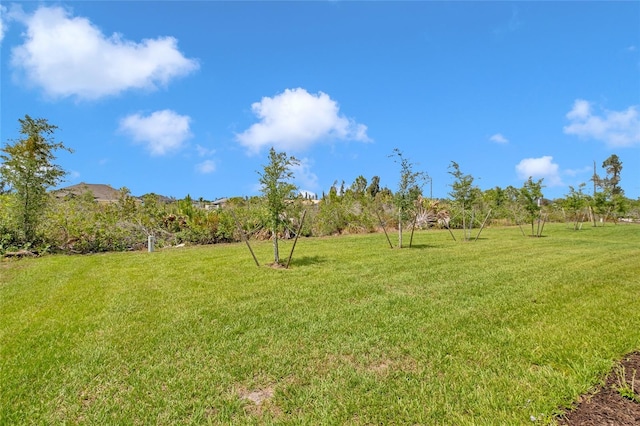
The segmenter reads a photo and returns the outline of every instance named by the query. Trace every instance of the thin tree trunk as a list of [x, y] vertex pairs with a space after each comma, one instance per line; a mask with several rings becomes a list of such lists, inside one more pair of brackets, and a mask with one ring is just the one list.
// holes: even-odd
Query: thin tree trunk
[[279, 258], [278, 241], [277, 232], [274, 232], [273, 239], [274, 258], [274, 262], [275, 264], [279, 264]]
[[541, 229], [542, 215], [542, 211], [540, 211], [538, 219], [537, 228], [536, 236], [539, 237], [540, 237], [541, 231], [540, 227]]
[[466, 212], [463, 204], [462, 213], [462, 220], [463, 234], [463, 238], [465, 242], [467, 240], [466, 229]]

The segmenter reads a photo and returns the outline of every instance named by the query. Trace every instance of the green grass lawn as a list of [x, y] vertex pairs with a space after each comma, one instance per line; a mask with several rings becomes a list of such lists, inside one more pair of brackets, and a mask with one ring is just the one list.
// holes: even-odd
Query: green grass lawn
[[[83, 256], [53, 256], [0, 263], [0, 424], [369, 424], [420, 424], [491, 425], [548, 423], [558, 411], [601, 380], [623, 354], [640, 349], [640, 226], [622, 225], [572, 231], [563, 224], [547, 225], [543, 238], [523, 238], [518, 228], [488, 228], [477, 242], [454, 242], [447, 231], [416, 232], [413, 248], [390, 250], [383, 234], [299, 240], [290, 270], [256, 267], [247, 248], [240, 244]], [[270, 242], [252, 242], [262, 264], [271, 261]], [[292, 243], [285, 240], [280, 251], [288, 255]]]

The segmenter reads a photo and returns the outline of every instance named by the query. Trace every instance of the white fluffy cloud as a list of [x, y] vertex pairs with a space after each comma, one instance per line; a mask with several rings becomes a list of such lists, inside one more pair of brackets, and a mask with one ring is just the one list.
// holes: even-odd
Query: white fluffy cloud
[[528, 158], [521, 160], [519, 164], [516, 165], [516, 171], [519, 178], [525, 180], [531, 177], [535, 179], [543, 178], [546, 186], [558, 186], [563, 185], [558, 164], [553, 163], [553, 156], [544, 156], [539, 158]]
[[632, 106], [623, 111], [612, 111], [604, 110], [601, 115], [594, 114], [592, 104], [585, 100], [579, 99], [574, 102], [572, 110], [567, 113], [566, 118], [570, 121], [569, 125], [564, 127], [564, 133], [578, 136], [587, 139], [593, 139], [605, 142], [609, 147], [628, 147], [640, 144], [640, 117], [636, 106]]
[[590, 166], [585, 166], [579, 169], [567, 169], [563, 170], [563, 173], [568, 176], [573, 177], [583, 174], [587, 173], [592, 172], [593, 168]]
[[215, 149], [205, 147], [199, 144], [196, 145], [196, 150], [199, 157], [211, 156], [215, 154], [216, 153]]
[[163, 155], [181, 148], [185, 141], [192, 136], [190, 129], [191, 117], [180, 115], [173, 111], [169, 110], [162, 110], [154, 112], [148, 116], [143, 116], [139, 114], [133, 114], [123, 118], [120, 122], [120, 130], [125, 133], [131, 136], [135, 142], [145, 145], [152, 155]]
[[209, 174], [215, 171], [216, 169], [216, 165], [214, 161], [212, 160], [206, 160], [196, 165], [196, 169], [198, 173], [203, 174]]
[[271, 98], [266, 96], [259, 102], [252, 104], [252, 111], [258, 117], [260, 121], [236, 136], [237, 141], [252, 153], [256, 153], [263, 147], [272, 146], [278, 150], [293, 151], [301, 151], [320, 141], [327, 140], [352, 140], [366, 142], [370, 141], [366, 133], [367, 127], [343, 116], [339, 115], [339, 105], [322, 91], [315, 95], [301, 88], [295, 89], [287, 89], [282, 93]]
[[294, 174], [295, 179], [296, 183], [299, 187], [304, 188], [301, 192], [311, 193], [319, 187], [318, 182], [318, 178], [316, 174], [311, 170], [312, 162], [308, 158], [304, 158], [300, 160], [299, 164], [291, 167], [291, 169]]
[[6, 7], [0, 4], [0, 44], [2, 43], [6, 29], [7, 9]]
[[491, 141], [500, 144], [506, 144], [509, 142], [507, 138], [506, 138], [500, 133], [498, 133], [493, 135], [488, 139]]
[[107, 37], [85, 17], [74, 17], [66, 10], [60, 7], [42, 7], [38, 8], [32, 15], [23, 16], [22, 21], [27, 27], [24, 43], [12, 50], [11, 65], [22, 74], [28, 83], [41, 88], [49, 96], [54, 98], [75, 97], [79, 99], [94, 99], [117, 94], [130, 89], [155, 89], [159, 85], [166, 85], [171, 79], [188, 74], [199, 67], [197, 60], [187, 58], [177, 49], [177, 40], [169, 36], [135, 42], [126, 40], [118, 33]]

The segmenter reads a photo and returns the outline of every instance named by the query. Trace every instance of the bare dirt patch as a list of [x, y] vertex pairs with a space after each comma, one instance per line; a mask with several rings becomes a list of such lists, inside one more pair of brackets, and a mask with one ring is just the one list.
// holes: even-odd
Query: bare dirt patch
[[256, 389], [252, 390], [242, 389], [239, 392], [239, 397], [248, 403], [246, 409], [249, 414], [259, 417], [268, 412], [273, 417], [277, 417], [281, 414], [281, 410], [272, 402], [275, 392], [274, 387], [267, 387], [262, 389]]
[[572, 425], [591, 426], [610, 425], [623, 426], [640, 425], [640, 385], [640, 352], [636, 352], [629, 355], [607, 376], [604, 385], [599, 386], [592, 392], [581, 397], [575, 406], [557, 418], [557, 423], [561, 425], [574, 426]]
[[266, 264], [266, 266], [274, 269], [287, 269], [285, 264], [279, 263], [273, 262], [275, 263], [270, 263]]

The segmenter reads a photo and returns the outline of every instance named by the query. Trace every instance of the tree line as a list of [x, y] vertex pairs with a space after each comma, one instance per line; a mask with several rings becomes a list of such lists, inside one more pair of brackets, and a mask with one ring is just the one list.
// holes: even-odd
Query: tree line
[[423, 187], [430, 178], [396, 148], [389, 156], [398, 167], [399, 177], [396, 191], [381, 186], [379, 177], [358, 176], [351, 185], [335, 182], [328, 193], [316, 200], [301, 196], [293, 182], [293, 167], [299, 160], [272, 148], [262, 171], [257, 174], [261, 189], [261, 196], [231, 198], [219, 209], [207, 210], [189, 196], [181, 200], [167, 200], [155, 194], [133, 197], [126, 188], [120, 189], [118, 201], [99, 204], [90, 192], [58, 198], [51, 190], [63, 181], [66, 172], [55, 163], [57, 151], [70, 149], [54, 139], [56, 127], [44, 119], [34, 119], [27, 115], [19, 120], [21, 138], [6, 143], [0, 152], [0, 254], [13, 251], [83, 253], [143, 249], [151, 235], [159, 247], [183, 244], [210, 244], [239, 241], [246, 237], [273, 240], [274, 263], [279, 263], [278, 239], [295, 236], [320, 236], [384, 231], [390, 246], [394, 247], [387, 231], [397, 231], [398, 238], [395, 247], [405, 246], [403, 239], [405, 232], [432, 227], [448, 228], [455, 240], [454, 230], [462, 233], [462, 239], [471, 240], [475, 229], [476, 239], [486, 224], [518, 225], [524, 235], [541, 236], [545, 221], [565, 221], [578, 231], [586, 221], [595, 226], [628, 215], [640, 218], [640, 201], [626, 198], [620, 185], [622, 161], [614, 154], [601, 163], [605, 173], [600, 177], [595, 170], [592, 177], [593, 193], [587, 194], [585, 182], [576, 188], [570, 187], [565, 199], [545, 200], [543, 194], [543, 180], [528, 179], [521, 187], [492, 188], [484, 191], [474, 184], [474, 177], [464, 173], [455, 161], [448, 166], [451, 179], [449, 199], [432, 199], [423, 193]]

